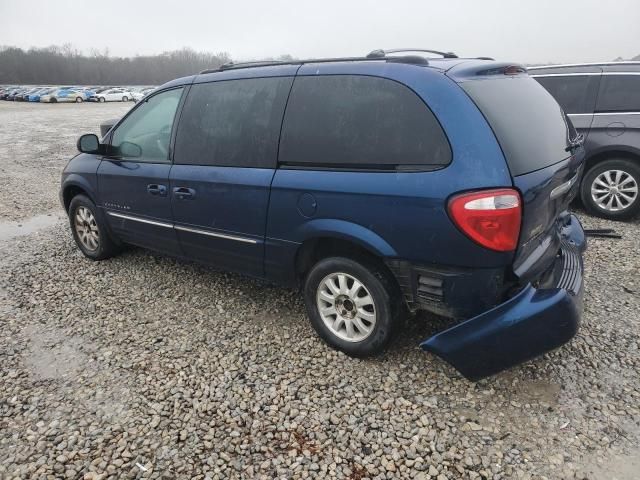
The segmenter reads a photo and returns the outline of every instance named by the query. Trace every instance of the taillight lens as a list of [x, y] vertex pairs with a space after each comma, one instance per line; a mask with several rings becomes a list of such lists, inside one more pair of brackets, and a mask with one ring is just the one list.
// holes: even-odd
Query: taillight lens
[[449, 214], [458, 228], [478, 244], [495, 251], [512, 251], [516, 249], [521, 225], [521, 202], [519, 193], [512, 189], [496, 189], [459, 194], [451, 198], [448, 205]]

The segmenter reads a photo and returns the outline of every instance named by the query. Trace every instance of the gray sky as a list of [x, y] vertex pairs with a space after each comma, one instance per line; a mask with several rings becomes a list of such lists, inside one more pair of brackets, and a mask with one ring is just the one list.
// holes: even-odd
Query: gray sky
[[108, 49], [111, 55], [153, 54], [184, 47], [213, 52], [227, 51], [234, 59], [251, 59], [288, 54], [299, 57], [363, 55], [376, 48], [419, 47], [453, 51], [463, 56], [486, 56], [529, 63], [550, 62], [574, 62], [609, 60], [619, 56], [627, 58], [640, 54], [640, 0], [502, 0], [400, 0], [379, 2], [359, 0], [236, 0], [111, 0], [104, 2], [64, 0], [0, 0], [0, 45], [14, 45], [24, 48], [69, 43], [86, 52], [91, 48]]

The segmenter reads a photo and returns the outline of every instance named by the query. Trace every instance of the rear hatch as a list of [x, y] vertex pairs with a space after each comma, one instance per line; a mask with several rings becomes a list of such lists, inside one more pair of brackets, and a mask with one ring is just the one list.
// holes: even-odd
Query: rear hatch
[[570, 121], [553, 97], [531, 77], [519, 70], [516, 74], [494, 74], [460, 82], [461, 86], [478, 106], [491, 126], [502, 149], [509, 167], [514, 185], [521, 193], [523, 204], [521, 231], [513, 266], [514, 273], [523, 282], [535, 279], [552, 264], [562, 241], [562, 227], [567, 217], [566, 210], [578, 191], [584, 156], [577, 134]]

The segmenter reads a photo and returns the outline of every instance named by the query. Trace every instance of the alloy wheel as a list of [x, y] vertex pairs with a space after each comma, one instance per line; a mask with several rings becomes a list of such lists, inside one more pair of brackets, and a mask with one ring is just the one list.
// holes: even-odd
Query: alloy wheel
[[594, 202], [602, 209], [608, 211], [615, 212], [624, 210], [631, 206], [637, 199], [638, 195], [638, 184], [635, 178], [627, 172], [620, 170], [606, 170], [597, 176], [594, 180], [591, 186], [591, 195]]
[[318, 285], [316, 299], [318, 311], [322, 320], [331, 333], [343, 340], [350, 342], [359, 342], [370, 336], [376, 326], [376, 310], [374, 300], [366, 287], [355, 277], [346, 273], [333, 273], [326, 276]]
[[87, 208], [83, 206], [79, 206], [76, 211], [74, 220], [74, 224], [77, 235], [83, 247], [90, 251], [95, 251], [99, 246], [100, 240], [98, 227], [93, 213]]

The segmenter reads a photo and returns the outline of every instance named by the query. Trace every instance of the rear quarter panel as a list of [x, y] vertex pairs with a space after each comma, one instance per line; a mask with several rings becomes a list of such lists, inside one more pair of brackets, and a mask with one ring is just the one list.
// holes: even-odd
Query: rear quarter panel
[[[296, 251], [303, 241], [320, 237], [351, 238], [377, 255], [408, 260], [415, 263], [485, 268], [505, 266], [512, 260], [512, 253], [491, 252], [477, 245], [460, 232], [449, 219], [446, 209], [447, 200], [452, 194], [473, 189], [511, 186], [512, 182], [501, 150], [490, 128], [477, 108], [457, 84], [438, 71], [418, 66], [374, 62], [358, 64], [303, 65], [297, 75], [340, 74], [354, 74], [380, 76], [405, 84], [427, 103], [443, 127], [452, 149], [452, 163], [444, 169], [427, 172], [373, 172], [278, 169], [273, 179], [267, 227], [266, 272], [268, 277], [280, 278], [293, 276]], [[313, 198], [315, 212], [306, 217], [300, 210], [300, 203]], [[316, 228], [321, 219], [325, 225], [340, 225], [335, 231]]]
[[[640, 164], [640, 112], [636, 113], [630, 113], [610, 114], [600, 113], [594, 115], [590, 130], [585, 142], [585, 149], [589, 158], [607, 152], [626, 152], [638, 156]], [[615, 158], [614, 154], [611, 158]]]

